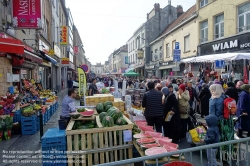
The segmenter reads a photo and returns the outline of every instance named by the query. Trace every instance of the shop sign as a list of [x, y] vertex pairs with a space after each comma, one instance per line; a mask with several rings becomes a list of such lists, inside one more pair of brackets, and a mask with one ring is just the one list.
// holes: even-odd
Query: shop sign
[[41, 40], [39, 40], [39, 50], [45, 52], [43, 53], [49, 54], [50, 47], [45, 43]]
[[28, 0], [30, 1], [24, 0], [13, 0], [12, 3], [12, 10], [13, 22], [13, 26], [14, 28], [18, 28], [41, 29], [42, 27], [41, 1], [42, 0]]
[[60, 52], [60, 48], [56, 45], [54, 43], [54, 55], [55, 55], [60, 58], [61, 57]]
[[137, 52], [138, 56], [138, 59], [143, 59], [143, 51], [142, 50], [138, 50]]
[[146, 69], [154, 69], [156, 67], [153, 65], [149, 65], [151, 66], [146, 66]]
[[48, 55], [53, 56], [54, 54], [54, 50], [53, 49], [49, 49]]
[[79, 50], [78, 51], [78, 46], [74, 46], [74, 55], [77, 55]]
[[64, 46], [68, 45], [68, 27], [66, 26], [61, 26], [60, 33], [60, 45], [64, 45]]
[[61, 65], [64, 66], [69, 66], [69, 58], [61, 58]]
[[203, 44], [200, 44], [200, 56], [205, 55], [223, 53], [230, 52], [234, 52], [241, 51], [245, 49], [249, 49], [250, 47], [250, 33], [245, 33], [241, 34], [226, 38], [220, 40], [216, 40], [216, 41]]

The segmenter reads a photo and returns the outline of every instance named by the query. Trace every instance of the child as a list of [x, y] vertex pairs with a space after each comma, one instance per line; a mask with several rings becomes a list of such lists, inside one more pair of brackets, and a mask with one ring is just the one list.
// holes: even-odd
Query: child
[[[207, 144], [219, 143], [219, 137], [220, 137], [218, 125], [218, 120], [217, 116], [213, 115], [209, 115], [205, 118], [208, 126], [207, 133], [206, 131], [206, 136], [204, 140], [200, 140], [203, 142], [203, 141]], [[207, 156], [208, 162], [207, 166], [217, 166], [218, 164], [216, 160], [217, 147], [215, 148], [211, 148], [207, 149]]]

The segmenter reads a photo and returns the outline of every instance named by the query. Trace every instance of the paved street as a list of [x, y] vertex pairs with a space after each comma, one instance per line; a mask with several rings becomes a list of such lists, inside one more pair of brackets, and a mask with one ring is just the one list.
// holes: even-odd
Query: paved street
[[[28, 166], [32, 166], [36, 165], [40, 166], [42, 164], [26, 163], [22, 163], [24, 162], [35, 161], [39, 161], [39, 158], [41, 161], [41, 155], [40, 151], [41, 149], [40, 136], [40, 132], [38, 132], [34, 135], [26, 136], [19, 135], [15, 135], [8, 141], [4, 141], [0, 142], [0, 165], [2, 166], [6, 166], [10, 165], [15, 166], [21, 166], [23, 165]], [[58, 127], [58, 121], [61, 108], [60, 103], [62, 99], [66, 94], [66, 90], [65, 90], [58, 94], [59, 98], [59, 108], [57, 111], [50, 119], [44, 127], [44, 133], [47, 129], [51, 128]], [[193, 153], [192, 160], [193, 158], [193, 163], [195, 166], [199, 166], [200, 164], [200, 152], [195, 152], [197, 153]], [[190, 148], [190, 146], [186, 141], [184, 138], [179, 144], [179, 148], [182, 149]], [[9, 155], [10, 158], [7, 160], [11, 160], [15, 163], [12, 164], [10, 163], [4, 163], [4, 159], [5, 161]], [[29, 151], [29, 152], [14, 154], [10, 154], [11, 152], [15, 152], [18, 151]], [[187, 161], [190, 161], [190, 157], [188, 153], [185, 156]], [[207, 154], [203, 153], [203, 160], [206, 161], [206, 155]], [[79, 101], [76, 100], [75, 103], [76, 106], [79, 105]], [[142, 163], [138, 163], [135, 165], [142, 165]], [[246, 163], [242, 165], [246, 165]], [[235, 165], [235, 163], [232, 164]], [[134, 156], [137, 157], [139, 156]], [[226, 165], [228, 164], [223, 164]]]

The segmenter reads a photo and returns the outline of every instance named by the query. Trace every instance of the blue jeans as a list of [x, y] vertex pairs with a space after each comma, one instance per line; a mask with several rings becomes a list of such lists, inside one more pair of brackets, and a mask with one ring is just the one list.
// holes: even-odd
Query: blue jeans
[[217, 166], [217, 162], [216, 157], [217, 149], [214, 149], [211, 148], [207, 149], [207, 155], [208, 165], [206, 166]]

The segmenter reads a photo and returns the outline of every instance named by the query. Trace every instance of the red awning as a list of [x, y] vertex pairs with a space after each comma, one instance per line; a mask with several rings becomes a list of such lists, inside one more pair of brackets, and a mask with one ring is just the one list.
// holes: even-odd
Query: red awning
[[7, 38], [0, 38], [0, 52], [7, 53], [22, 54], [24, 54], [24, 47], [23, 43], [20, 40]]

